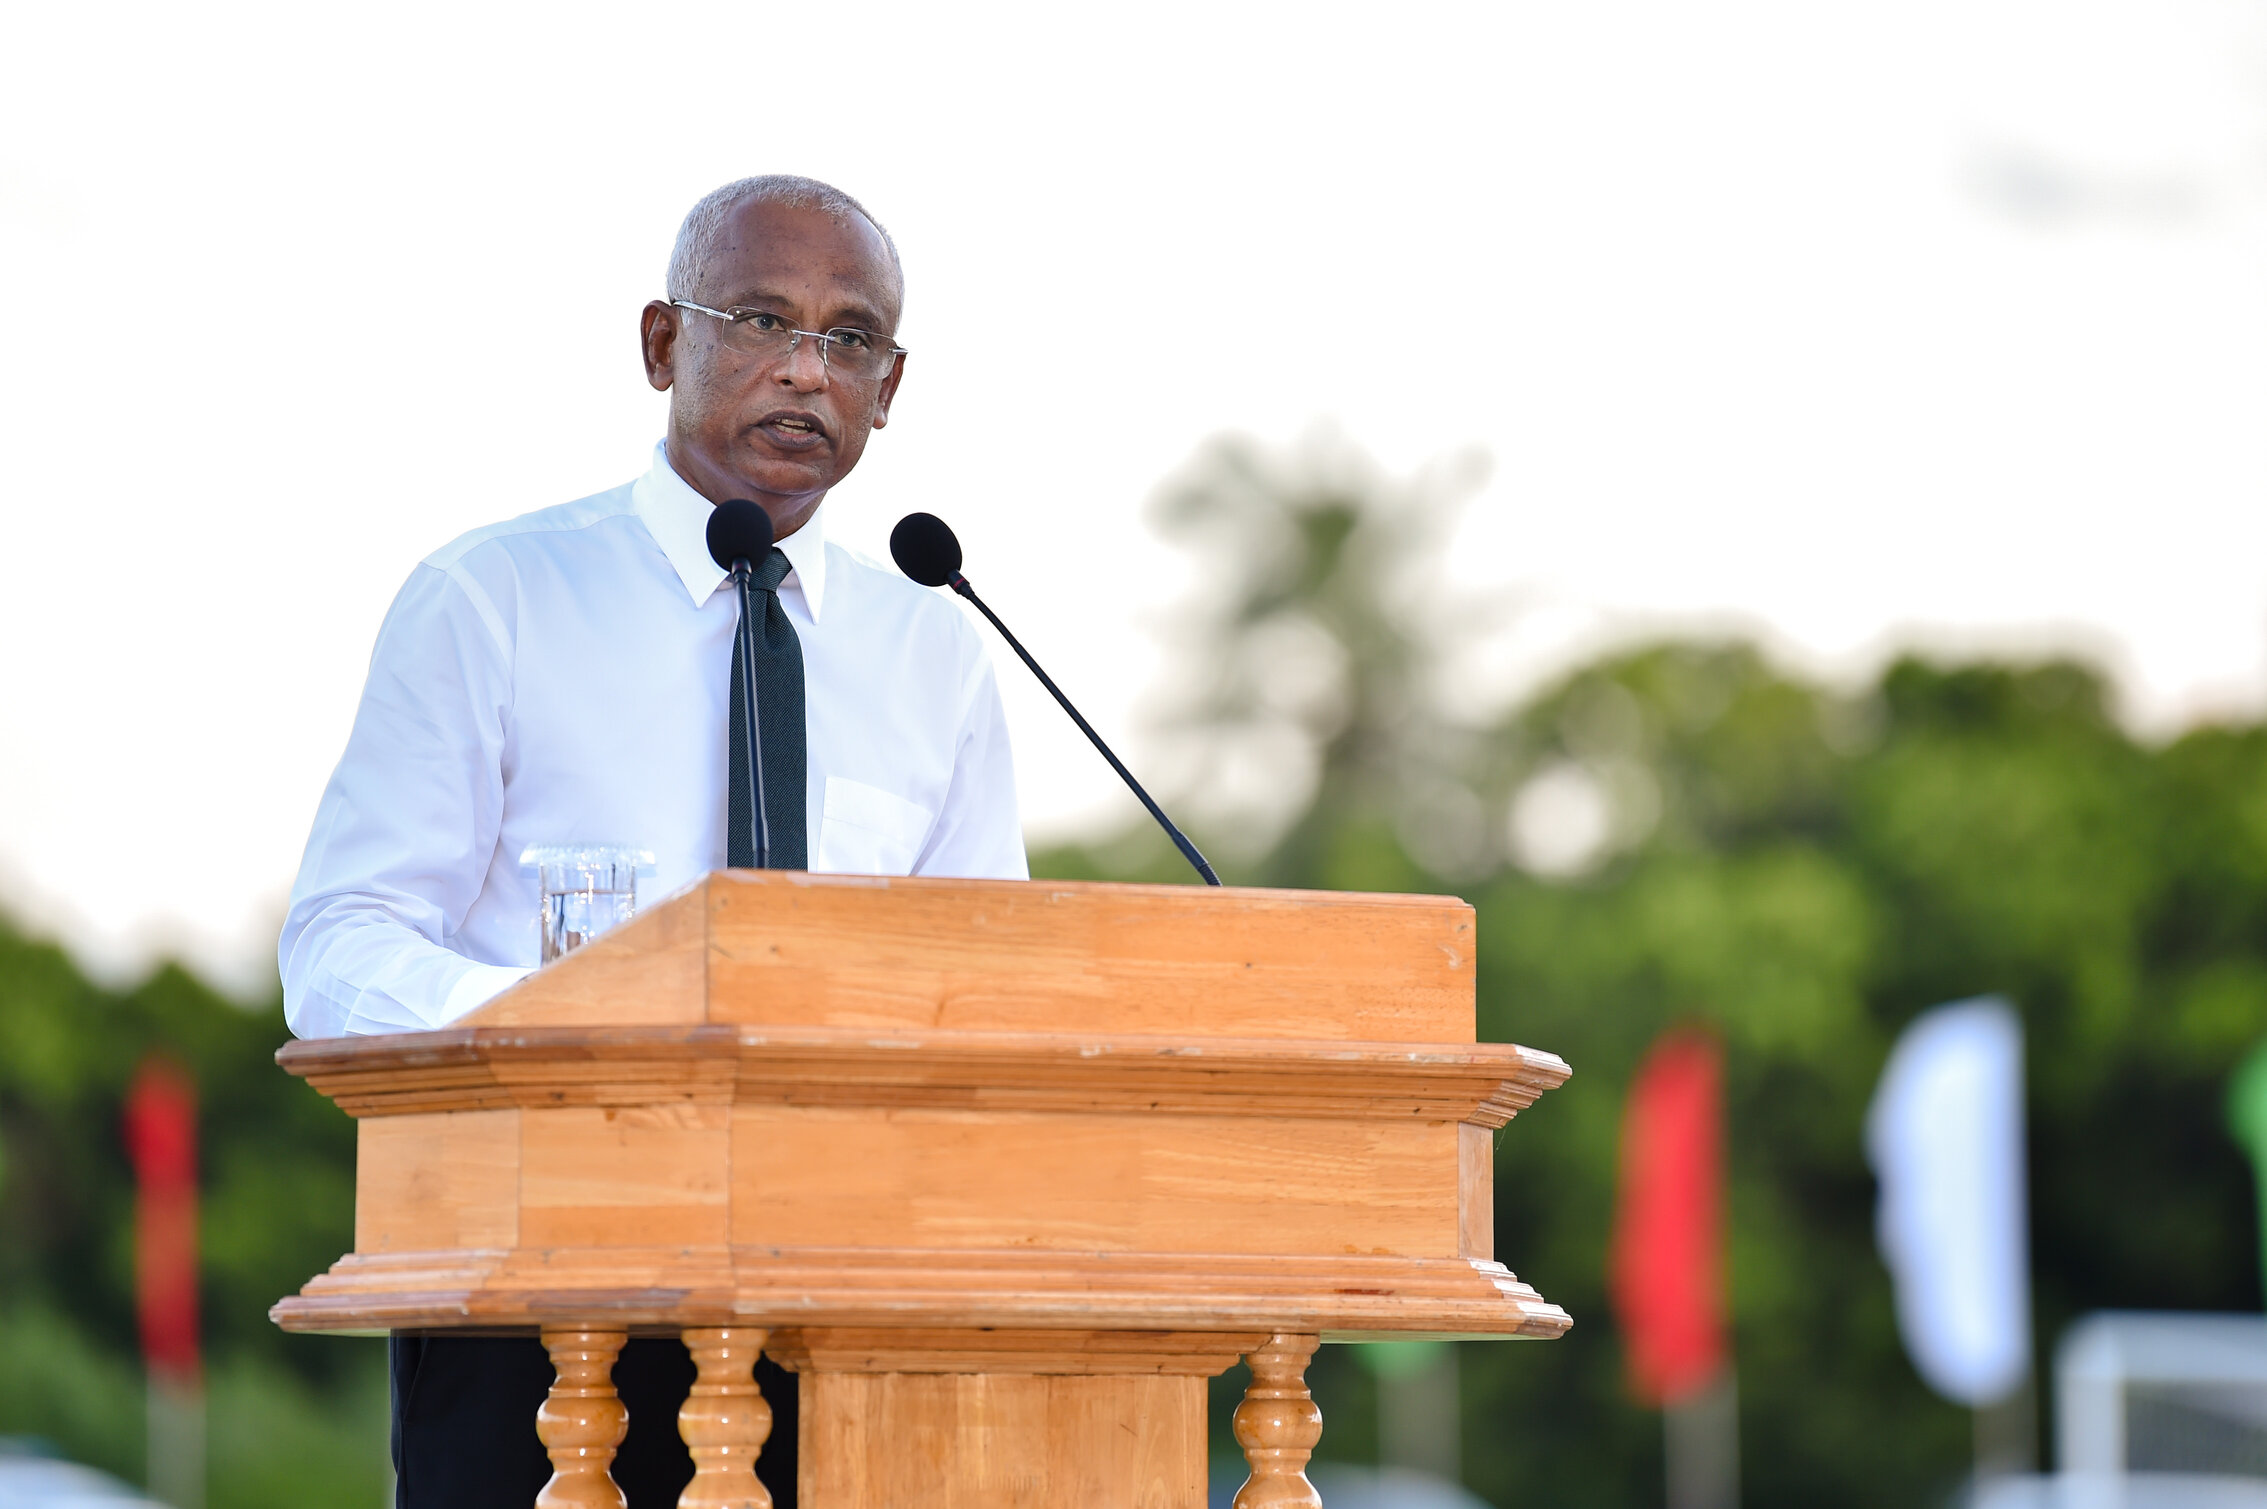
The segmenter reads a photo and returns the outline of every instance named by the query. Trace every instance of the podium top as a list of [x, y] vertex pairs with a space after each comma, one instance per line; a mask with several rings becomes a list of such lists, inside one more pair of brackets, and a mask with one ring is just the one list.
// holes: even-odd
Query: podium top
[[463, 1027], [734, 1024], [933, 1031], [1088, 1032], [1118, 1035], [1469, 1044], [1474, 1042], [1474, 910], [1454, 897], [1053, 881], [957, 880], [742, 870], [711, 872], [618, 929], [538, 972], [463, 1020]]

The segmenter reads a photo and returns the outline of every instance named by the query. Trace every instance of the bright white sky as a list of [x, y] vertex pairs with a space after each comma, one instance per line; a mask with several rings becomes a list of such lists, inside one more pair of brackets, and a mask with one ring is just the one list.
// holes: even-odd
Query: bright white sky
[[[664, 410], [637, 370], [633, 331], [684, 208], [716, 183], [757, 170], [813, 173], [861, 195], [896, 232], [910, 270], [909, 377], [894, 421], [829, 513], [868, 549], [915, 506], [956, 521], [976, 580], [1106, 730], [1127, 733], [1160, 659], [1149, 627], [1188, 577], [1141, 521], [1148, 491], [1208, 434], [1235, 428], [1285, 442], [1329, 419], [1397, 468], [1477, 444], [1496, 464], [1458, 545], [1457, 574], [1529, 605], [1481, 662], [1496, 696], [1640, 627], [1743, 624], [1815, 668], [1855, 672], [1898, 643], [2085, 646], [2118, 669], [2136, 718], [2158, 728], [2267, 701], [2267, 10], [2258, 0], [1893, 0], [1314, 5], [251, 5], [13, 5], [0, 28], [0, 445], [9, 486], [0, 583], [0, 904], [115, 974], [166, 948], [243, 985], [258, 981], [319, 790], [343, 742], [378, 618], [415, 560], [465, 528], [610, 486], [641, 469]], [[1117, 823], [1137, 810], [1035, 689], [1006, 674], [1030, 824], [1040, 836]], [[1032, 365], [1013, 335], [1068, 331], [1077, 360]]]

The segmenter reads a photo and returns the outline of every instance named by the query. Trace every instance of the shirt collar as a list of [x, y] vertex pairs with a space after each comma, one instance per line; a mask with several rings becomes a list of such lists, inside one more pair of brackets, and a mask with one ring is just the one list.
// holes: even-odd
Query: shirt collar
[[[650, 470], [633, 485], [634, 510], [674, 568], [696, 607], [705, 603], [727, 577], [709, 554], [705, 535], [712, 505], [676, 473], [667, 458], [665, 442], [656, 445]], [[819, 619], [825, 583], [824, 503], [793, 535], [776, 542], [792, 567], [782, 586], [794, 582], [801, 590], [813, 623]]]

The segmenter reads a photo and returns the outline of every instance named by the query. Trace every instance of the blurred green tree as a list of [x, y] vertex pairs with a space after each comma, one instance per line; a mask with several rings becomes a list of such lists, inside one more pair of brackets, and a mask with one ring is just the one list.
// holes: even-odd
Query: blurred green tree
[[[1663, 1493], [1659, 1418], [1629, 1403], [1603, 1282], [1622, 1095], [1644, 1048], [1672, 1021], [1710, 1021], [1727, 1044], [1733, 1304], [1748, 1505], [1908, 1505], [1941, 1501], [1965, 1474], [1973, 1450], [1967, 1415], [1929, 1394], [1902, 1356], [1875, 1242], [1861, 1118], [1891, 1039], [1921, 1008], [1985, 991], [2006, 993], [2028, 1023], [2037, 1321], [2043, 1349], [2078, 1312], [2104, 1307], [2257, 1309], [2261, 1297], [2250, 1176], [2221, 1124], [2222, 1080], [2267, 1024], [2267, 729], [2209, 727], [2154, 748], [2119, 727], [2098, 674], [2076, 663], [1948, 667], [1902, 659], [1854, 693], [1807, 684], [1741, 644], [1659, 644], [1607, 655], [1501, 716], [1458, 724], [1442, 677], [1478, 616], [1456, 604], [1439, 568], [1456, 489], [1438, 472], [1399, 483], [1329, 438], [1284, 454], [1238, 439], [1211, 445], [1160, 495], [1159, 523], [1203, 553], [1206, 595], [1172, 679], [1198, 692], [1161, 712], [1160, 764], [1233, 881], [1326, 888], [1458, 891], [1478, 908], [1480, 1035], [1558, 1051], [1576, 1073], [1499, 1138], [1498, 1254], [1577, 1318], [1570, 1336], [1545, 1346], [1465, 1346], [1461, 1362], [1466, 1483], [1500, 1505], [1655, 1505]], [[1374, 1379], [1327, 1348], [1315, 1369], [1328, 1458], [1374, 1459]], [[1035, 855], [1035, 874], [1186, 880], [1162, 839], [1133, 827], [1112, 840]], [[1244, 789], [1281, 799], [1236, 810]]]
[[0, 1434], [41, 1437], [74, 1458], [141, 1482], [145, 1449], [141, 1373], [133, 1307], [132, 1178], [118, 1118], [127, 1085], [145, 1053], [164, 1053], [187, 1069], [199, 1088], [202, 1314], [207, 1362], [208, 1453], [211, 1509], [293, 1509], [314, 1502], [377, 1506], [386, 1480], [384, 1350], [371, 1341], [287, 1336], [268, 1323], [266, 1309], [352, 1246], [354, 1125], [271, 1060], [286, 1034], [278, 999], [251, 1010], [223, 999], [177, 968], [163, 968], [135, 989], [116, 993], [92, 985], [60, 950], [0, 927], [0, 1145], [6, 1156], [0, 1215]]

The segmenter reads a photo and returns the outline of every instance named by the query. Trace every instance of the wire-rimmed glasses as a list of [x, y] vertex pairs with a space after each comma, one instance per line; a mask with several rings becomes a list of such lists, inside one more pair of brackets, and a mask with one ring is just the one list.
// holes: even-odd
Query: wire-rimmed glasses
[[832, 374], [869, 381], [887, 374], [898, 356], [907, 354], [905, 349], [891, 344], [890, 339], [855, 327], [836, 327], [823, 332], [796, 329], [785, 318], [766, 310], [742, 306], [719, 310], [684, 299], [670, 299], [671, 306], [707, 315], [722, 322], [724, 341], [736, 349], [774, 361], [790, 357], [804, 336], [817, 342], [822, 362]]

